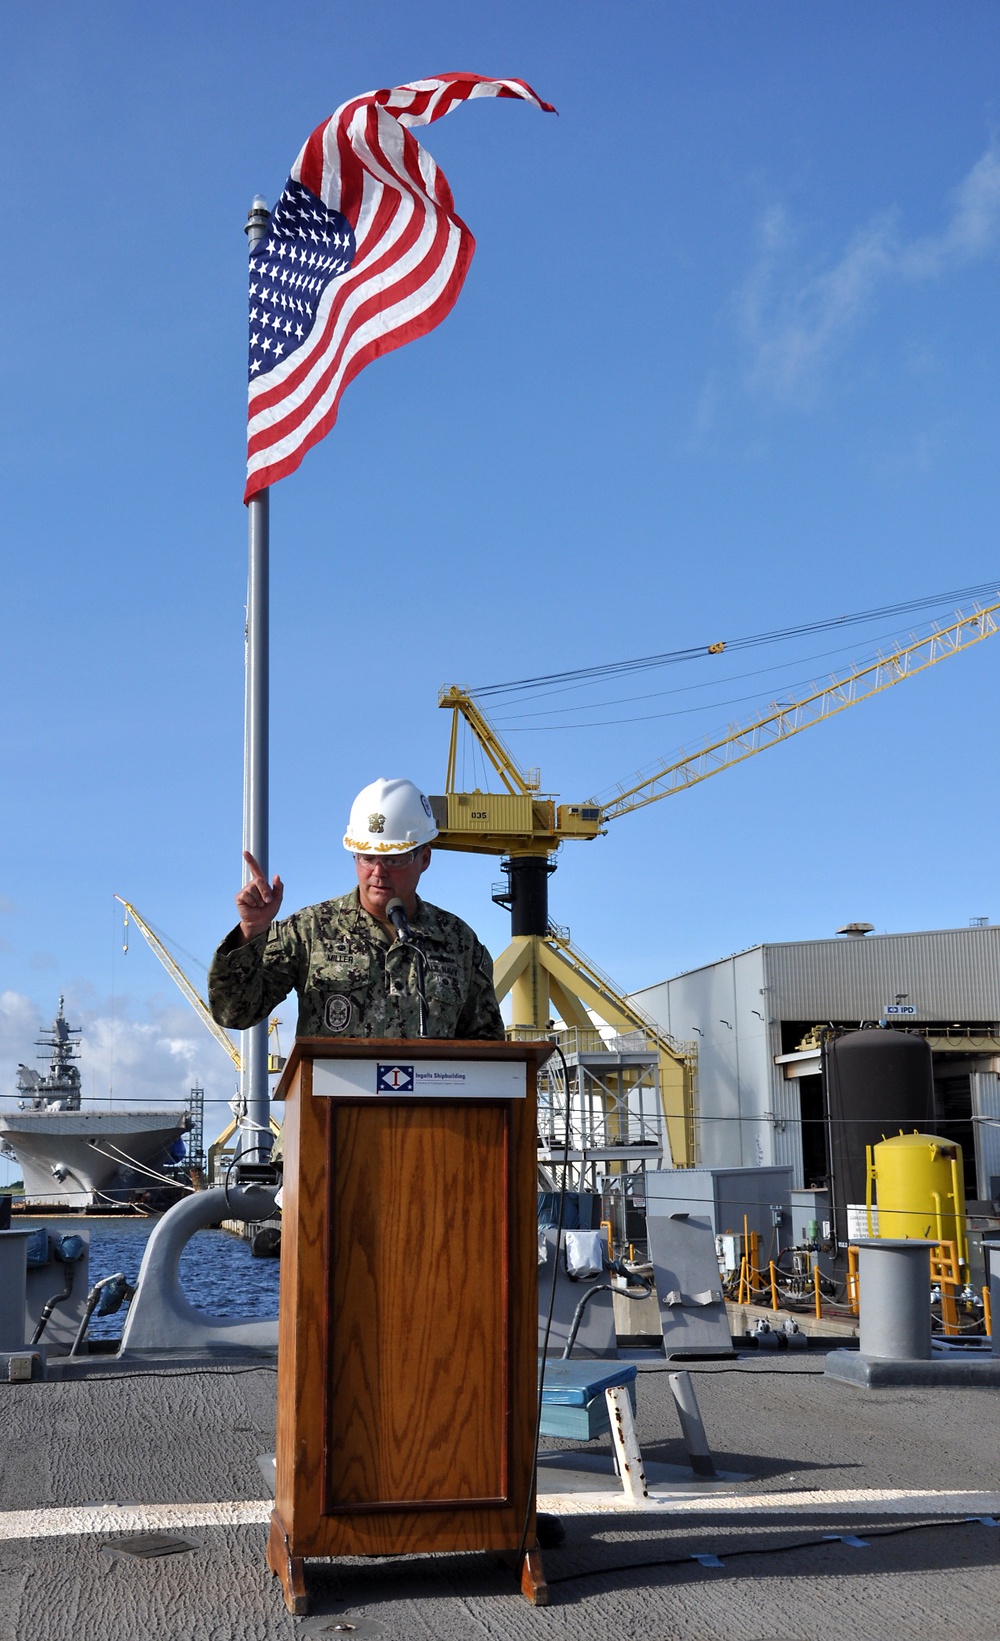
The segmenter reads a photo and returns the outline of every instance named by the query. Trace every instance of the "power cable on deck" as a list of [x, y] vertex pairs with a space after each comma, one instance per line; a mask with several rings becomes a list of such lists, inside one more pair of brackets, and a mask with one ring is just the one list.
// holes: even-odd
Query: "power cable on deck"
[[[837, 1534], [793, 1541], [787, 1544], [723, 1549], [716, 1558], [716, 1552], [690, 1553], [684, 1555], [614, 1563], [598, 1568], [546, 1578], [550, 1587], [616, 1573], [684, 1565], [702, 1560], [702, 1555], [711, 1556], [713, 1564], [724, 1568], [726, 1560], [756, 1556], [769, 1556], [825, 1547], [843, 1541], [843, 1535]], [[975, 1524], [994, 1527], [1000, 1525], [992, 1518], [963, 1516], [946, 1518], [934, 1521], [911, 1523], [886, 1529], [864, 1529], [868, 1540], [888, 1538], [912, 1532]], [[856, 1543], [858, 1534], [850, 1534], [850, 1542]]]

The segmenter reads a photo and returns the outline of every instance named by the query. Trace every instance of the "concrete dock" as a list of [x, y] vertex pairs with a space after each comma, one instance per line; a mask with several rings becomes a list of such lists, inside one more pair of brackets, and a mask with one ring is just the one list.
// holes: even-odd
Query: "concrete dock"
[[[4, 1458], [0, 1523], [0, 1641], [258, 1641], [318, 1634], [382, 1635], [399, 1641], [618, 1636], [680, 1641], [935, 1641], [954, 1632], [969, 1641], [993, 1641], [1000, 1629], [1000, 1447], [997, 1391], [965, 1386], [866, 1390], [824, 1376], [822, 1350], [688, 1366], [721, 1480], [696, 1481], [686, 1463], [663, 1360], [640, 1363], [637, 1425], [652, 1496], [647, 1510], [626, 1512], [612, 1475], [573, 1474], [587, 1448], [544, 1439], [539, 1502], [563, 1516], [567, 1542], [544, 1553], [553, 1605], [535, 1610], [515, 1590], [511, 1573], [486, 1555], [308, 1564], [310, 1616], [291, 1619], [264, 1561], [264, 1527], [270, 1505], [259, 1458], [273, 1451], [276, 1377], [273, 1360], [245, 1355], [207, 1364], [167, 1354], [152, 1371], [94, 1359], [85, 1378], [1, 1386]], [[127, 1541], [154, 1534], [168, 1541], [169, 1554], [135, 1555]]]

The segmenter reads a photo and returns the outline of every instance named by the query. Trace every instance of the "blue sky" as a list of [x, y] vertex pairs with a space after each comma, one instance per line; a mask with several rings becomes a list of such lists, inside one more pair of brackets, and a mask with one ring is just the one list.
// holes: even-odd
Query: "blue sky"
[[[450, 69], [526, 77], [560, 117], [508, 102], [464, 107], [423, 134], [479, 244], [461, 301], [437, 332], [371, 367], [346, 391], [337, 428], [272, 495], [273, 855], [293, 906], [345, 890], [351, 876], [339, 842], [352, 793], [376, 774], [404, 773], [442, 790], [449, 728], [436, 692], [733, 638], [990, 580], [997, 566], [1000, 183], [1000, 14], [994, 4], [566, 3], [322, 5], [178, 4], [158, 16], [136, 5], [56, 2], [6, 20], [0, 112], [7, 233], [2, 460], [5, 533], [3, 884], [0, 920], [0, 1072], [4, 1092], [61, 991], [85, 1031], [84, 1088], [99, 1096], [177, 1098], [198, 1077], [215, 1099], [230, 1092], [229, 1065], [136, 936], [122, 954], [116, 890], [189, 953], [192, 980], [229, 924], [239, 876], [245, 513], [241, 502], [245, 395], [245, 211], [257, 190], [274, 200], [308, 132], [349, 95]], [[855, 918], [892, 931], [997, 919], [993, 701], [998, 639], [743, 766], [618, 822], [597, 844], [566, 845], [552, 888], [552, 914], [624, 988], [762, 941], [820, 936]], [[580, 699], [591, 710], [504, 723], [512, 748], [564, 800], [584, 799], [812, 678], [867, 657], [906, 620], [664, 672]], [[489, 900], [495, 860], [440, 856], [424, 887], [502, 949], [507, 919]]]

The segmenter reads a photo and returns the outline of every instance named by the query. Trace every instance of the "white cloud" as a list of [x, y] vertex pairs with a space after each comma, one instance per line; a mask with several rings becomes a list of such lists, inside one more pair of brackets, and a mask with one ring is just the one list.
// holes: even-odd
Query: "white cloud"
[[[211, 1142], [229, 1119], [228, 1102], [236, 1089], [236, 1069], [194, 1014], [182, 1003], [167, 1003], [155, 996], [145, 1005], [143, 1020], [130, 1017], [139, 1011], [132, 999], [119, 996], [113, 1010], [67, 995], [65, 1013], [71, 1025], [81, 1027], [79, 1055], [84, 1100], [105, 1103], [109, 1100], [138, 1107], [186, 1105], [192, 1086], [205, 1088], [205, 1140]], [[44, 1009], [34, 999], [9, 990], [0, 995], [0, 1095], [0, 1110], [14, 1107], [16, 1070], [19, 1062], [45, 1069], [35, 1057], [47, 1055], [34, 1045], [41, 1031], [47, 1030], [58, 1005], [55, 994]], [[0, 1160], [0, 1182], [17, 1174], [17, 1168]]]
[[1000, 242], [1000, 150], [991, 144], [952, 195], [950, 217], [939, 234], [905, 242], [900, 233], [898, 212], [888, 210], [854, 232], [837, 260], [825, 268], [803, 272], [799, 255], [799, 238], [783, 206], [771, 206], [760, 221], [758, 257], [735, 302], [739, 326], [751, 352], [750, 385], [784, 400], [807, 400], [815, 394], [824, 368], [847, 343], [884, 289], [894, 281], [926, 281], [938, 278], [991, 254]]
[[900, 270], [907, 277], [913, 279], [933, 278], [988, 255], [1000, 237], [1000, 150], [991, 145], [968, 174], [953, 195], [954, 206], [951, 219], [939, 236], [918, 240], [900, 252]]
[[30, 1047], [37, 1033], [39, 1021], [35, 1005], [26, 997], [12, 991], [5, 991], [0, 996], [0, 1060], [5, 1064], [13, 1056], [13, 1065], [23, 1062], [27, 1063], [30, 1057]]
[[82, 1015], [81, 1056], [85, 1092], [140, 1103], [176, 1103], [187, 1098], [191, 1086], [204, 1086], [208, 1097], [210, 1086], [215, 1097], [231, 1093], [236, 1074], [223, 1053], [192, 1014], [188, 1025], [183, 1009], [170, 1006], [157, 1008], [147, 1022], [100, 1014]]

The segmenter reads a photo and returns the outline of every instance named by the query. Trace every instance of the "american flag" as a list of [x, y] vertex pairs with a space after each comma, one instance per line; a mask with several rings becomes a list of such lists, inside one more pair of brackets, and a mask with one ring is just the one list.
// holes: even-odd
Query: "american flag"
[[480, 97], [518, 98], [554, 112], [525, 82], [515, 79], [494, 80], [471, 74], [450, 74], [360, 96], [344, 104], [312, 133], [297, 159], [265, 235], [250, 256], [248, 475], [244, 500], [297, 468], [305, 453], [333, 427], [344, 387], [373, 359], [435, 328], [455, 303], [474, 251], [474, 237], [456, 213], [447, 179], [407, 128], [431, 123], [465, 100]]

